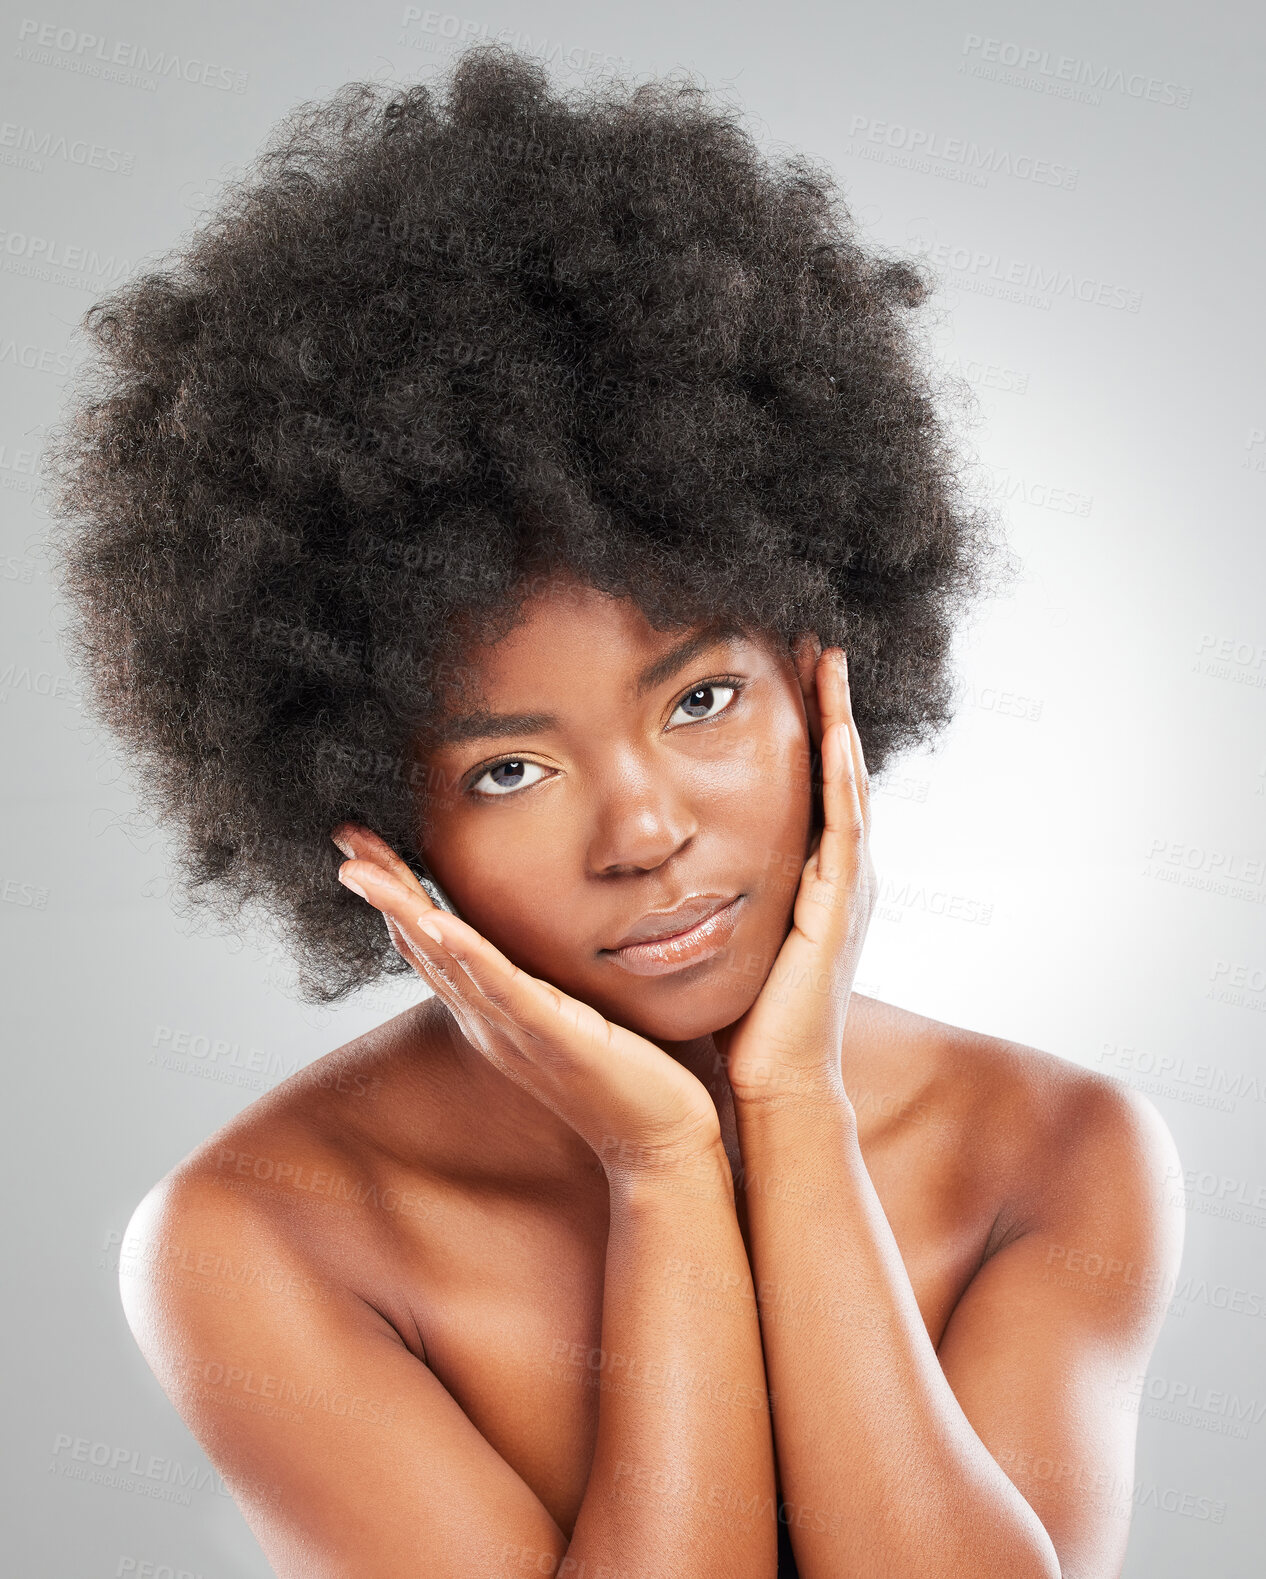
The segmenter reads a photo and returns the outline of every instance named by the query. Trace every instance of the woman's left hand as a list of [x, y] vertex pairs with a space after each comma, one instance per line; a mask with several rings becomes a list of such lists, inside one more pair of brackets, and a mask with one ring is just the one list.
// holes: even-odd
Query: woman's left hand
[[870, 803], [869, 786], [860, 740], [852, 716], [845, 654], [836, 646], [820, 653], [815, 670], [820, 725], [812, 707], [807, 708], [811, 736], [822, 753], [824, 826], [803, 869], [789, 933], [754, 1004], [738, 1021], [713, 1035], [717, 1051], [725, 1065], [736, 1106], [808, 1100], [848, 1103], [840, 1070], [843, 1033], [853, 982], [879, 888], [869, 850]]

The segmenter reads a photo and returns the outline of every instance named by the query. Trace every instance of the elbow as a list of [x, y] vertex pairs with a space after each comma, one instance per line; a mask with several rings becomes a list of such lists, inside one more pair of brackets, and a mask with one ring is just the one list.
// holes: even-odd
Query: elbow
[[1065, 1579], [1060, 1559], [1044, 1527], [1039, 1524], [1037, 1541], [1028, 1541], [1026, 1549], [1013, 1566], [1000, 1570], [1018, 1579]]

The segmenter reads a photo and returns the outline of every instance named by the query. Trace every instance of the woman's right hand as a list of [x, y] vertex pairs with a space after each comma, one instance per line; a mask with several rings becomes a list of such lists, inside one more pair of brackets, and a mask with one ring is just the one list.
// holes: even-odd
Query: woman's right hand
[[[521, 970], [467, 922], [436, 907], [405, 862], [378, 836], [356, 824], [343, 824], [333, 835], [340, 849], [353, 856], [339, 868], [339, 878], [383, 913], [396, 948], [449, 1009], [466, 1039], [504, 1073], [564, 1120], [592, 1147], [608, 1176], [688, 1171], [708, 1153], [724, 1157], [717, 1108], [702, 1082], [655, 1044], [608, 1020], [594, 1007]], [[440, 933], [441, 942], [426, 933], [425, 926]]]

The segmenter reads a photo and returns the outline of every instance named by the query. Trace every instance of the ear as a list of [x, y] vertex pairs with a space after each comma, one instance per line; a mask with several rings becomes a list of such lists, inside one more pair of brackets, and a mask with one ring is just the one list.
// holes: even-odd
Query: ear
[[822, 727], [817, 695], [816, 671], [822, 650], [822, 644], [817, 632], [808, 631], [800, 634], [792, 644], [792, 658], [797, 674], [805, 707], [812, 747], [817, 751], [821, 751], [822, 739]]

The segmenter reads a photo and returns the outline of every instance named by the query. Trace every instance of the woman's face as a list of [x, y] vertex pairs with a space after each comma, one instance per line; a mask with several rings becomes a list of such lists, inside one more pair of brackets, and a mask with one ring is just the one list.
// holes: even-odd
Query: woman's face
[[[788, 931], [792, 905], [813, 832], [805, 678], [811, 687], [815, 642], [806, 662], [777, 643], [711, 630], [658, 632], [630, 600], [613, 598], [570, 579], [555, 579], [524, 605], [525, 620], [496, 644], [468, 649], [460, 696], [443, 720], [440, 741], [424, 754], [433, 820], [421, 854], [461, 915], [522, 969], [595, 1006], [605, 1017], [657, 1041], [686, 1042], [729, 1025], [752, 1004]], [[681, 942], [618, 950], [629, 934], [680, 932], [701, 914], [705, 920]], [[649, 914], [670, 911], [693, 899], [695, 908], [679, 917]]]

